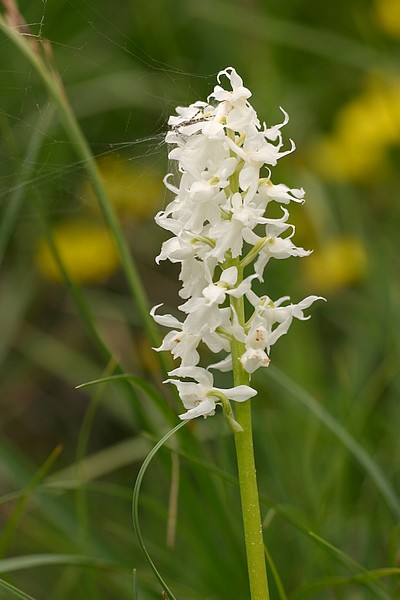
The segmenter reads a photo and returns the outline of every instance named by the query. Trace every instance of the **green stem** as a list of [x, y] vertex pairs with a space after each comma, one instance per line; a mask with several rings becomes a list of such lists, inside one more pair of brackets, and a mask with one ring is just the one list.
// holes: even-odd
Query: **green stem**
[[[113, 207], [106, 194], [96, 162], [88, 143], [80, 127], [66, 95], [59, 76], [44, 57], [46, 54], [45, 45], [43, 55], [32, 47], [29, 42], [30, 38], [21, 34], [7, 24], [4, 18], [0, 14], [0, 29], [18, 48], [30, 63], [44, 83], [50, 95], [58, 109], [60, 120], [78, 157], [81, 161], [95, 192], [105, 220], [115, 242], [130, 291], [135, 300], [139, 312], [152, 345], [157, 346], [161, 343], [156, 326], [149, 314], [147, 298], [136, 267], [131, 256], [130, 251], [122, 233]], [[163, 371], [167, 373], [169, 369], [164, 356], [159, 352], [157, 356]]]
[[[264, 546], [258, 490], [257, 484], [253, 442], [251, 410], [251, 400], [241, 403], [237, 403], [235, 413], [235, 419], [244, 431], [234, 433], [238, 468], [239, 485], [240, 489], [243, 521], [251, 600], [269, 600], [269, 592], [264, 550]], [[234, 381], [235, 386], [242, 385], [249, 385], [250, 379], [249, 375], [242, 366], [239, 359], [245, 350], [244, 343], [232, 339], [231, 346]], [[239, 322], [243, 327], [245, 320], [243, 298], [231, 298], [231, 305], [236, 312]], [[239, 269], [238, 283], [243, 277], [243, 269]]]
[[16, 175], [15, 183], [7, 200], [0, 224], [0, 264], [2, 263], [13, 231], [23, 204], [26, 186], [32, 175], [37, 164], [37, 159], [41, 148], [42, 142], [46, 134], [54, 115], [54, 106], [52, 105], [45, 108], [45, 110], [41, 113], [39, 121], [28, 144], [26, 154], [24, 158], [20, 169]]
[[269, 593], [264, 551], [264, 546], [255, 465], [253, 445], [251, 415], [251, 401], [238, 404], [235, 417], [244, 432], [235, 433], [235, 438], [242, 511], [249, 580], [251, 596], [251, 600], [269, 600]]

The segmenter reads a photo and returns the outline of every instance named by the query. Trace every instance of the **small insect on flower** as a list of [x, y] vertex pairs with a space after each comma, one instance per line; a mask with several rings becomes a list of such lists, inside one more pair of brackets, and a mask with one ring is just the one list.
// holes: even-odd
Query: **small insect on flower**
[[203, 115], [202, 117], [198, 118], [194, 118], [187, 120], [175, 125], [170, 128], [171, 131], [179, 131], [181, 128], [199, 123], [202, 123], [208, 121], [211, 117], [211, 115]]
[[170, 128], [166, 137], [166, 143], [179, 143], [179, 139], [183, 142], [187, 141], [192, 135], [202, 131], [201, 130], [206, 122], [212, 119], [213, 115], [209, 112], [206, 113], [202, 111], [196, 111], [196, 114], [192, 115], [193, 110], [188, 114], [182, 114], [182, 116], [176, 117], [171, 116], [168, 122]]

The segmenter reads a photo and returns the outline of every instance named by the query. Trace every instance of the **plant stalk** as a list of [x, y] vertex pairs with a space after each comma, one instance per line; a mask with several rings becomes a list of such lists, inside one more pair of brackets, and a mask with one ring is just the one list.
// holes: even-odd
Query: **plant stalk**
[[[251, 409], [251, 400], [235, 404], [235, 418], [244, 431], [234, 433], [238, 469], [238, 473], [247, 561], [251, 600], [270, 600], [265, 559], [260, 507], [257, 483], [253, 441]], [[231, 347], [233, 367], [234, 385], [249, 385], [250, 377], [243, 367], [239, 360], [245, 349], [244, 343], [237, 340], [232, 340]], [[231, 304], [237, 315], [240, 324], [244, 326], [245, 319], [244, 310], [244, 297], [236, 299], [231, 297]], [[238, 283], [243, 277], [241, 268], [239, 272]]]

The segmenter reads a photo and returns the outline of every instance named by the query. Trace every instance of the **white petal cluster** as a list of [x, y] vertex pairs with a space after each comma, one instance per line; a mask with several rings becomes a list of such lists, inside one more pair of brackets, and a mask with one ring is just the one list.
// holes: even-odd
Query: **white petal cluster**
[[[226, 370], [233, 369], [230, 351], [232, 338], [240, 341], [245, 350], [239, 360], [248, 374], [268, 365], [271, 346], [288, 331], [293, 318], [305, 320], [304, 310], [320, 297], [310, 296], [297, 304], [291, 304], [286, 296], [274, 302], [267, 296], [258, 297], [251, 288], [253, 279], [263, 280], [264, 269], [271, 258], [283, 259], [292, 256], [302, 257], [311, 253], [293, 244], [294, 226], [288, 223], [289, 213], [286, 207], [292, 202], [303, 203], [304, 189], [290, 189], [286, 185], [272, 183], [270, 170], [280, 158], [295, 150], [294, 142], [286, 150], [280, 130], [289, 120], [282, 108], [283, 123], [270, 127], [261, 123], [249, 101], [251, 93], [233, 68], [229, 67], [218, 74], [218, 83], [206, 102], [197, 102], [187, 107], [177, 107], [177, 116], [170, 117], [166, 142], [173, 146], [168, 158], [178, 164], [179, 180], [176, 186], [171, 181], [172, 173], [166, 176], [165, 185], [175, 196], [167, 207], [156, 215], [157, 224], [173, 234], [162, 246], [157, 262], [165, 260], [180, 264], [181, 296], [185, 301], [179, 308], [184, 316], [181, 322], [172, 315], [161, 315], [156, 312], [161, 305], [154, 307], [151, 313], [156, 322], [171, 329], [158, 350], [169, 350], [181, 365], [168, 374], [178, 378], [167, 380], [176, 386], [187, 412], [179, 416], [183, 419], [214, 415], [216, 403], [225, 406], [230, 400], [245, 401], [256, 394], [251, 387], [243, 385], [224, 390], [214, 387], [212, 374], [205, 368], [198, 366], [200, 359], [198, 347], [202, 342], [214, 353], [225, 352], [225, 358], [210, 367]], [[253, 312], [247, 322], [241, 325], [233, 307], [234, 300], [243, 296]], [[274, 219], [266, 215], [271, 204], [280, 204], [281, 215]], [[230, 84], [230, 90], [222, 87], [221, 80]], [[195, 381], [181, 381], [188, 378]]]

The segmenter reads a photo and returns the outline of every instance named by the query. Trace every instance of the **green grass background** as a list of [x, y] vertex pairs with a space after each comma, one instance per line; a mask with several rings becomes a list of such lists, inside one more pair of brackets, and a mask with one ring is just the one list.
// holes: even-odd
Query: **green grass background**
[[[45, 2], [19, 2], [33, 38], [48, 38], [71, 105], [95, 157], [113, 166], [102, 174], [112, 203], [122, 193], [114, 191], [122, 168], [127, 182], [117, 233], [128, 245], [151, 304], [164, 302], [169, 311], [177, 307], [177, 269], [153, 263], [164, 238], [151, 219], [169, 199], [159, 183], [169, 167], [163, 138], [168, 117], [176, 107], [207, 97], [221, 68], [234, 66], [252, 91], [254, 108], [269, 125], [280, 121], [282, 105], [292, 118], [283, 134], [295, 140], [298, 150], [275, 169], [272, 180], [307, 189], [307, 205], [293, 210], [299, 244], [316, 249], [313, 257], [271, 264], [263, 291], [274, 298], [289, 293], [295, 302], [310, 293], [325, 295], [329, 302], [313, 307], [310, 323], [296, 323], [273, 350], [271, 367], [253, 377], [260, 394], [253, 402], [257, 464], [273, 600], [400, 598], [400, 519], [399, 352], [400, 335], [399, 232], [400, 219], [399, 174], [400, 107], [399, 38], [379, 17], [383, 2], [345, 1], [324, 4], [312, 1], [140, 0], [118, 2], [49, 0]], [[60, 256], [61, 283], [47, 279], [37, 262], [37, 246], [43, 238], [51, 245], [56, 226], [82, 219], [100, 225], [103, 219], [87, 183], [87, 162], [76, 150], [37, 72], [11, 41], [0, 31], [0, 458], [0, 598], [101, 600], [161, 598], [161, 588], [143, 556], [133, 531], [131, 508], [133, 486], [138, 470], [153, 445], [176, 423], [179, 406], [170, 392], [160, 386], [163, 377], [125, 266], [80, 283]], [[188, 426], [155, 455], [143, 480], [139, 506], [141, 529], [150, 555], [179, 600], [245, 600], [248, 595], [233, 442], [221, 415]], [[342, 169], [339, 173], [334, 161], [321, 164], [320, 142], [336, 138]], [[79, 384], [119, 372], [135, 374], [142, 380], [119, 380], [76, 390]], [[372, 80], [384, 104], [367, 100]], [[364, 154], [367, 167], [356, 172], [350, 168]], [[356, 103], [344, 129], [343, 113]], [[106, 259], [98, 247], [93, 265]], [[305, 264], [321, 256], [311, 272]], [[351, 251], [340, 253], [349, 239]]]

